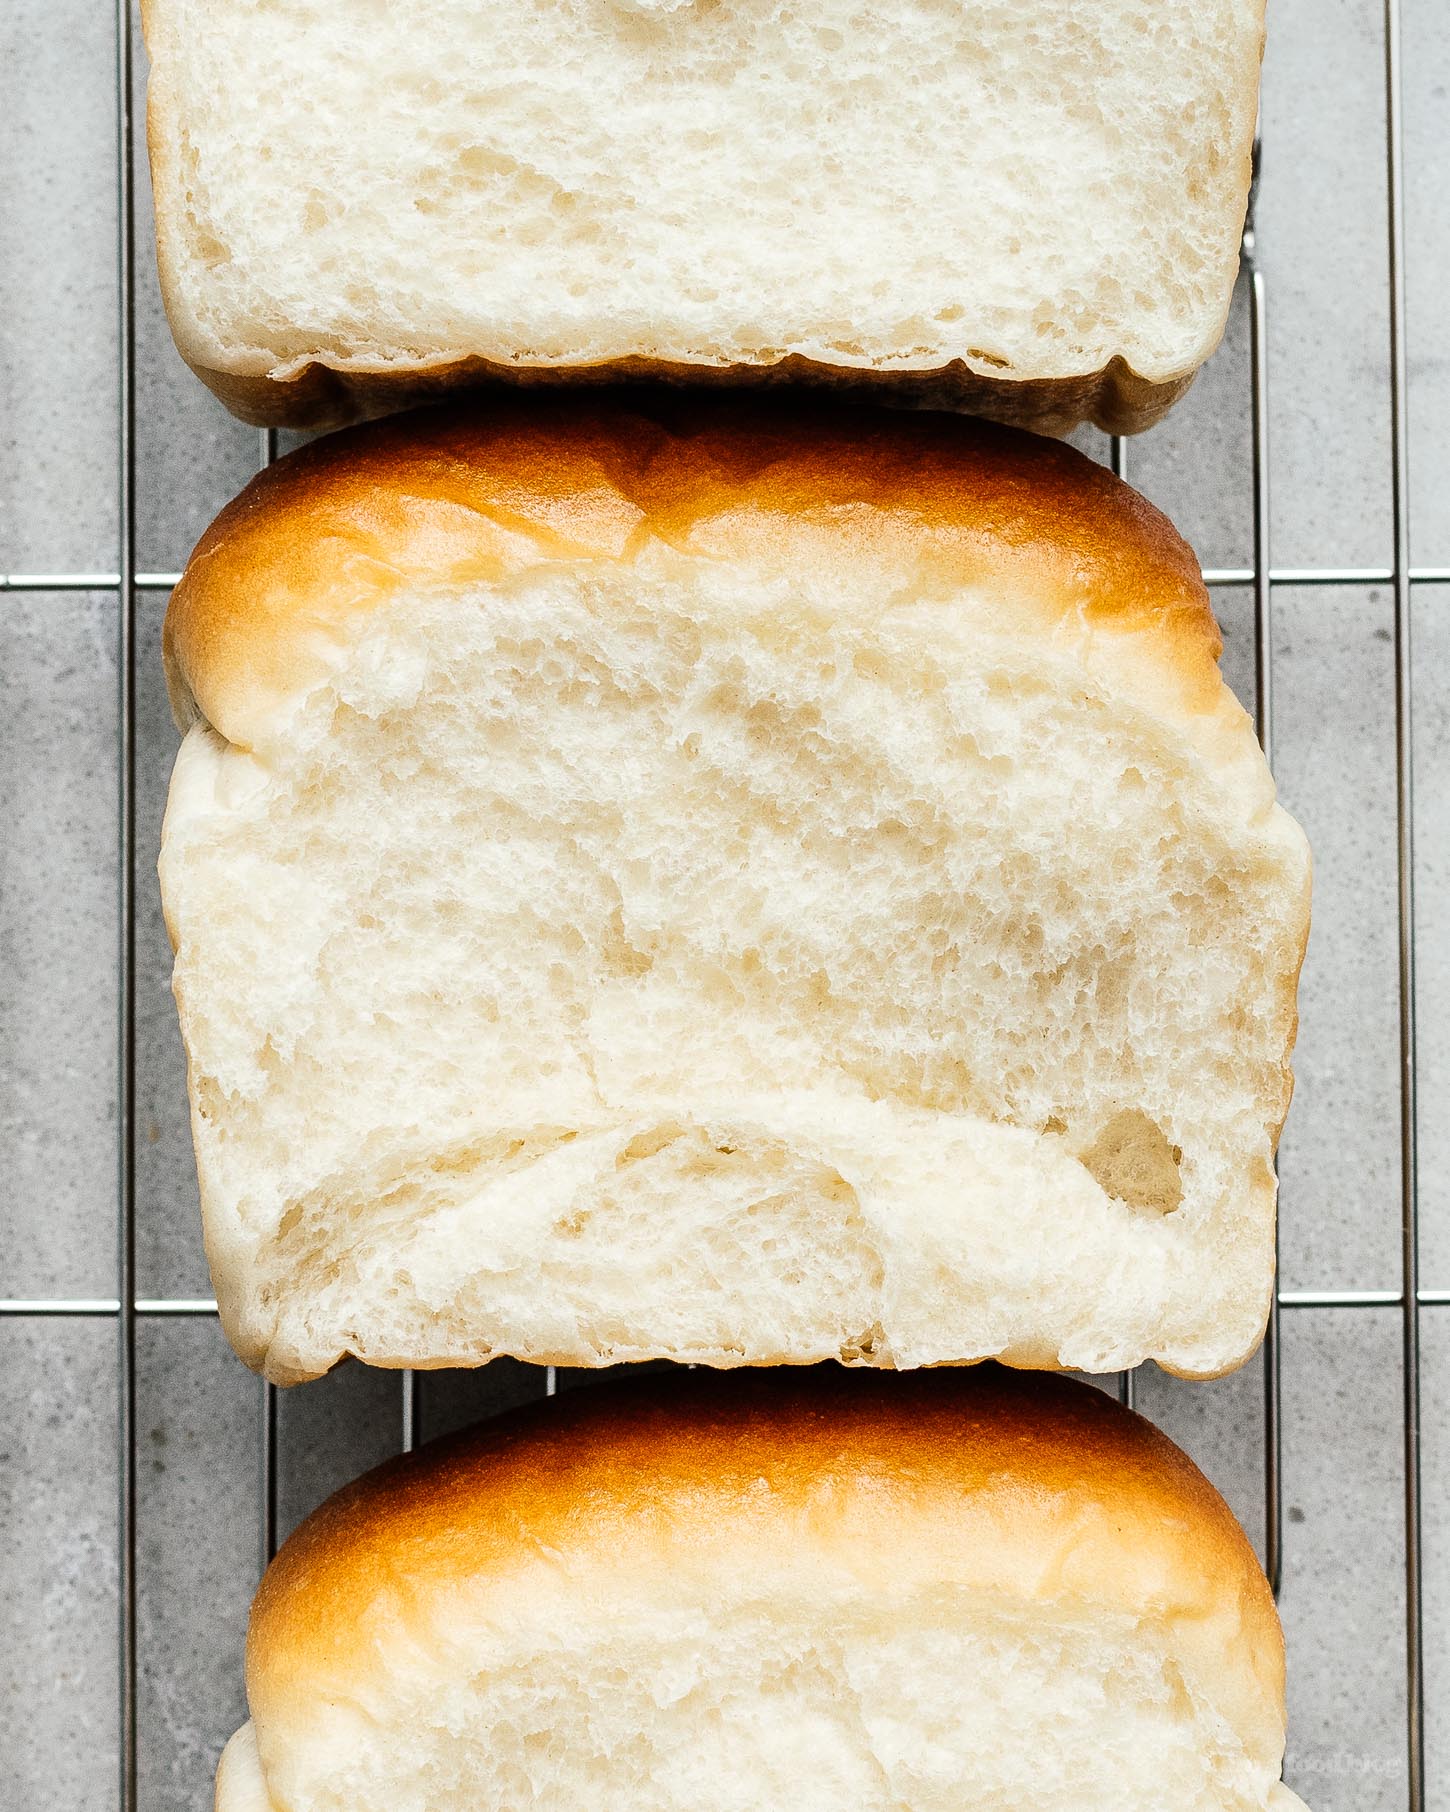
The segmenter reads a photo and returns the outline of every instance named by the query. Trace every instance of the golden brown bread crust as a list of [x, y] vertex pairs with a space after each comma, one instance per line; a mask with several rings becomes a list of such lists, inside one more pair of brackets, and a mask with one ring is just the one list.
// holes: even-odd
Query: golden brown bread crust
[[1214, 716], [1225, 693], [1216, 667], [1222, 644], [1194, 556], [1164, 516], [1103, 468], [1064, 445], [948, 415], [626, 392], [586, 398], [493, 396], [468, 406], [426, 411], [318, 442], [261, 473], [203, 535], [172, 598], [163, 639], [174, 704], [183, 725], [199, 714], [234, 742], [249, 743], [258, 715], [321, 676], [320, 650], [353, 614], [373, 609], [400, 588], [481, 582], [561, 557], [629, 561], [651, 540], [709, 559], [875, 561], [889, 566], [901, 587], [978, 592], [977, 606], [1005, 626], [1029, 611], [1034, 627], [1090, 642], [1097, 629], [1113, 629], [1121, 668], [1133, 641], [1180, 714]]
[[775, 1567], [798, 1569], [806, 1581], [849, 1578], [888, 1595], [967, 1585], [1020, 1604], [1128, 1614], [1168, 1637], [1202, 1675], [1248, 1744], [1276, 1763], [1283, 1730], [1283, 1643], [1272, 1595], [1246, 1537], [1216, 1490], [1165, 1436], [1100, 1392], [1070, 1381], [990, 1367], [896, 1375], [852, 1373], [828, 1365], [805, 1371], [681, 1375], [572, 1391], [380, 1467], [329, 1499], [285, 1544], [257, 1596], [248, 1642], [248, 1693], [265, 1757], [269, 1729], [300, 1719], [318, 1694], [366, 1691], [366, 1677], [387, 1669], [390, 1648], [408, 1666], [398, 1616], [415, 1632], [430, 1626], [430, 1607], [463, 1605], [485, 1620], [544, 1592], [628, 1600], [632, 1580], [769, 1579]]

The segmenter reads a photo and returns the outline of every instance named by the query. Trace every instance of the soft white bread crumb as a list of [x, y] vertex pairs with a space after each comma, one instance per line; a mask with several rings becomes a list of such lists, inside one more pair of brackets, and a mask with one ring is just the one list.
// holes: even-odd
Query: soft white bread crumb
[[1069, 449], [937, 418], [702, 412], [664, 417], [540, 409], [415, 420], [313, 449], [252, 487], [203, 542], [172, 605], [166, 639], [186, 735], [173, 780], [161, 865], [190, 1074], [207, 1243], [224, 1324], [244, 1357], [281, 1382], [317, 1374], [348, 1352], [382, 1365], [473, 1365], [498, 1354], [576, 1365], [665, 1356], [719, 1364], [846, 1359], [899, 1367], [1000, 1356], [1017, 1365], [1109, 1370], [1151, 1358], [1187, 1375], [1223, 1372], [1258, 1342], [1273, 1280], [1274, 1145], [1288, 1100], [1295, 983], [1307, 927], [1308, 856], [1216, 663], [1218, 637], [1193, 560], [1156, 511]]
[[248, 1638], [249, 1723], [228, 1746], [218, 1781], [217, 1812], [754, 1812], [788, 1806], [807, 1812], [976, 1812], [1304, 1812], [1279, 1779], [1284, 1742], [1283, 1643], [1269, 1588], [1242, 1531], [1202, 1475], [1161, 1435], [1087, 1386], [983, 1373], [880, 1379], [831, 1372], [685, 1380], [577, 1392], [375, 1472], [329, 1502], [287, 1544], [261, 1587]]
[[1227, 313], [1247, 195], [1262, 38], [1263, 0], [539, 0], [509, 6], [465, 0], [146, 1], [152, 164], [163, 291], [182, 352], [227, 401], [255, 420], [332, 423], [484, 371], [521, 375], [605, 367], [945, 376], [978, 411], [1058, 430], [1086, 417], [1133, 429], [1159, 415], [1217, 343]]

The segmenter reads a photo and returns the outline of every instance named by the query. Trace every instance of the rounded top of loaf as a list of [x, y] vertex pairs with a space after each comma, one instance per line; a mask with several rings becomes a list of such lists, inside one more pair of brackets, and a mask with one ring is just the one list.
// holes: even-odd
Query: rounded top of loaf
[[1150, 710], [1212, 733], [1227, 695], [1216, 668], [1222, 644], [1194, 556], [1163, 515], [1101, 466], [1061, 444], [957, 416], [722, 398], [624, 393], [611, 398], [509, 397], [414, 413], [318, 441], [261, 472], [203, 535], [170, 602], [163, 641], [174, 707], [183, 726], [199, 717], [240, 746], [260, 746], [285, 723], [290, 707], [338, 664], [350, 624], [406, 592], [488, 586], [558, 562], [674, 562], [684, 576], [700, 563], [806, 577], [816, 588], [842, 577], [843, 609], [903, 610], [937, 605], [970, 613], [986, 632], [1041, 634], [1088, 666], [1110, 664], [1116, 685]]
[[1217, 1706], [1252, 1754], [1277, 1769], [1283, 1741], [1283, 1644], [1272, 1596], [1250, 1545], [1226, 1504], [1189, 1459], [1150, 1424], [1087, 1385], [989, 1366], [888, 1376], [827, 1368], [682, 1375], [574, 1390], [382, 1466], [335, 1495], [298, 1529], [268, 1571], [256, 1602], [248, 1643], [248, 1693], [262, 1747], [324, 1699], [369, 1700], [397, 1669], [407, 1676], [469, 1649], [469, 1631], [518, 1628], [560, 1607], [567, 1620], [629, 1616], [629, 1605], [689, 1602], [704, 1612], [746, 1591], [761, 1601], [904, 1603], [918, 1595], [962, 1588], [1030, 1616], [1122, 1615], [1168, 1646], [1195, 1690]]

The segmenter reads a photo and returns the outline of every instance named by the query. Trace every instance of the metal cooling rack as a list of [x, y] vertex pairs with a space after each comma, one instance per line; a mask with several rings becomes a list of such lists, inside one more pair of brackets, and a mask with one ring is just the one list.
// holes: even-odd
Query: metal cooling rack
[[[1402, 1319], [1407, 1812], [1425, 1812], [1420, 1410], [1420, 1311], [1450, 1305], [1450, 1291], [1419, 1287], [1411, 655], [1411, 588], [1422, 583], [1450, 582], [1450, 567], [1410, 567], [1409, 547], [1402, 54], [1399, 0], [1384, 0], [1384, 72], [1386, 119], [1393, 565], [1373, 568], [1275, 568], [1269, 549], [1270, 463], [1266, 356], [1267, 284], [1256, 260], [1252, 197], [1240, 271], [1249, 304], [1253, 565], [1204, 571], [1210, 588], [1251, 587], [1254, 601], [1255, 720], [1264, 749], [1272, 759], [1274, 587], [1386, 585], [1393, 592], [1401, 1197], [1401, 1286], [1389, 1291], [1276, 1291], [1264, 1346], [1264, 1565], [1277, 1595], [1283, 1573], [1284, 1525], [1280, 1319], [1296, 1309], [1399, 1309]], [[117, 1294], [114, 1298], [0, 1299], [0, 1318], [91, 1317], [115, 1320], [119, 1339], [119, 1501], [120, 1812], [138, 1812], [137, 1731], [137, 1324], [144, 1317], [215, 1317], [213, 1299], [136, 1297], [136, 1109], [137, 601], [140, 593], [169, 591], [180, 575], [136, 569], [136, 258], [134, 157], [136, 145], [130, 0], [115, 0], [118, 232], [116, 302], [119, 336], [118, 571], [0, 574], [0, 592], [88, 591], [115, 595], [119, 643], [119, 1156]], [[278, 1407], [276, 1386], [259, 1385], [261, 1564], [275, 1553], [278, 1532]], [[397, 1444], [410, 1452], [421, 1428], [417, 1373], [403, 1372]], [[1113, 436], [1108, 457], [1115, 474], [1127, 476], [1127, 442]], [[275, 430], [259, 435], [260, 464], [278, 455]], [[1134, 1376], [1118, 1378], [1119, 1398], [1134, 1403]], [[555, 1390], [554, 1369], [548, 1367], [546, 1394]]]

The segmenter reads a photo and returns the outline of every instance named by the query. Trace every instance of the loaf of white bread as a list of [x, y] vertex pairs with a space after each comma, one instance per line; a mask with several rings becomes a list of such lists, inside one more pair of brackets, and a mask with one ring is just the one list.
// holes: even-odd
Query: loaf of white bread
[[887, 382], [1025, 425], [1060, 430], [1086, 417], [1129, 431], [1158, 418], [1218, 341], [1228, 308], [1248, 192], [1264, 0], [828, 0], [763, 8], [756, 0], [411, 0], [405, 5], [369, 0], [142, 0], [150, 62], [149, 128], [161, 285], [181, 353], [230, 406], [251, 421], [319, 426], [385, 410], [487, 374], [533, 379], [603, 372]]
[[764, 1812], [921, 1812], [985, 1807], [1062, 1812], [1305, 1812], [1279, 1778], [1285, 1738], [1283, 1641], [1271, 1593], [1249, 1543], [1222, 1499], [1186, 1456], [1146, 1422], [1084, 1384], [984, 1370], [888, 1378], [823, 1372], [687, 1377], [577, 1390], [380, 1468], [333, 1497], [283, 1547], [256, 1599], [246, 1653], [250, 1721], [224, 1751], [216, 1812]]
[[317, 1375], [346, 1353], [386, 1366], [474, 1365], [499, 1354], [583, 1366], [662, 1357], [724, 1365], [820, 1360], [905, 1367], [999, 1356], [1015, 1365], [1109, 1370], [1152, 1358], [1185, 1375], [1214, 1375], [1244, 1360], [1261, 1335], [1274, 1274], [1274, 1146], [1284, 1114], [1309, 892], [1305, 839], [1279, 806], [1250, 722], [1219, 674], [1220, 639], [1193, 557], [1162, 516], [1106, 471], [1062, 445], [942, 416], [689, 404], [665, 401], [434, 412], [320, 442], [261, 475], [205, 534], [171, 602], [164, 647], [182, 742], [164, 829], [161, 871], [186, 1046], [207, 1243], [224, 1326], [244, 1358], [281, 1383]]

